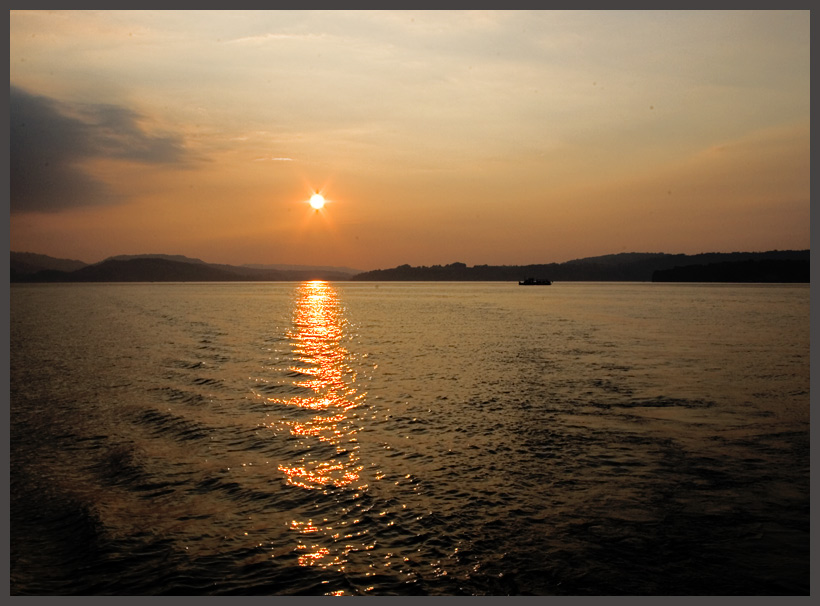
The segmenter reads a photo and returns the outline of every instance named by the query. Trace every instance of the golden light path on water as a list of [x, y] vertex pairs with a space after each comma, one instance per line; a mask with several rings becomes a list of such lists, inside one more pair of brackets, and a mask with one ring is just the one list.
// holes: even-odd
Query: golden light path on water
[[[268, 403], [299, 407], [320, 413], [305, 421], [284, 420], [293, 436], [310, 439], [335, 447], [336, 457], [321, 456], [322, 448], [310, 448], [292, 464], [278, 466], [290, 485], [309, 490], [323, 490], [330, 486], [364, 490], [368, 485], [360, 483], [361, 468], [356, 437], [358, 429], [348, 417], [348, 411], [361, 404], [366, 394], [354, 388], [356, 373], [348, 364], [349, 352], [342, 346], [345, 322], [336, 291], [328, 282], [311, 280], [298, 286], [293, 320], [294, 328], [287, 335], [291, 342], [294, 365], [288, 369], [297, 377], [293, 385], [311, 391], [310, 395], [296, 395], [285, 398], [265, 397]], [[323, 523], [293, 520], [290, 528], [301, 535], [297, 549], [301, 553], [298, 559], [301, 566], [344, 566], [344, 553], [333, 557], [328, 547], [312, 543], [310, 536], [328, 535], [335, 542], [350, 538]]]

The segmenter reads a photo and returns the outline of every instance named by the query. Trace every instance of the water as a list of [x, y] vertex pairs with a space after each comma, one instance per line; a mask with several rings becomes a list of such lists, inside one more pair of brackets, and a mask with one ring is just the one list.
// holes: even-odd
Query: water
[[316, 283], [11, 285], [10, 568], [11, 594], [329, 594], [336, 595], [615, 594], [809, 594], [809, 287], [802, 285], [709, 285], [569, 283], [527, 288], [498, 283]]

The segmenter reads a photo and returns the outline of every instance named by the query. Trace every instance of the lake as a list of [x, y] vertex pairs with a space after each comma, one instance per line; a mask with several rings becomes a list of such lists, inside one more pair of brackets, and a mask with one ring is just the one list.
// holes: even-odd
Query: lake
[[529, 287], [508, 283], [304, 283], [12, 284], [10, 296], [10, 594], [323, 595], [756, 595], [809, 594], [810, 462], [809, 285], [569, 283]]

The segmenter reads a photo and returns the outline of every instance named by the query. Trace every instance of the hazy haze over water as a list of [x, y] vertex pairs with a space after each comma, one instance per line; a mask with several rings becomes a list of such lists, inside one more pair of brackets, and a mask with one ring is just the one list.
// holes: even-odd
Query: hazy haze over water
[[308, 283], [11, 285], [11, 308], [11, 594], [809, 594], [809, 285], [688, 285], [636, 283], [568, 283], [526, 288], [504, 283]]

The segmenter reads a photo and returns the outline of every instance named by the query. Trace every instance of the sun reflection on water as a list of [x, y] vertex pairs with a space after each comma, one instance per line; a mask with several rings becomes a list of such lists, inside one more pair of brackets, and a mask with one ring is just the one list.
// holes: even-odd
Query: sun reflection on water
[[[288, 397], [268, 397], [256, 394], [271, 404], [311, 411], [313, 416], [294, 419], [283, 413], [278, 423], [287, 427], [291, 434], [299, 440], [299, 458], [277, 465], [289, 485], [311, 491], [323, 491], [336, 488], [350, 488], [355, 499], [368, 487], [361, 475], [362, 471], [357, 436], [359, 429], [354, 409], [363, 403], [366, 394], [357, 388], [357, 374], [350, 364], [351, 355], [344, 346], [346, 323], [343, 307], [333, 286], [325, 281], [311, 281], [300, 284], [297, 289], [292, 329], [286, 334], [291, 344], [291, 364], [285, 370], [292, 379], [293, 394]], [[299, 566], [344, 569], [350, 553], [371, 548], [360, 543], [367, 531], [355, 531], [347, 526], [359, 522], [318, 520], [293, 520], [289, 529], [298, 535], [294, 550]]]
[[[355, 484], [359, 481], [362, 468], [359, 462], [356, 434], [358, 430], [347, 414], [351, 409], [361, 404], [366, 394], [355, 388], [356, 374], [348, 363], [351, 354], [342, 345], [345, 323], [342, 307], [335, 290], [329, 283], [322, 281], [309, 281], [301, 284], [298, 289], [294, 314], [294, 329], [287, 334], [292, 343], [294, 363], [289, 369], [296, 378], [294, 385], [311, 391], [310, 396], [298, 395], [286, 398], [266, 398], [270, 402], [322, 412], [305, 421], [291, 420], [285, 421], [294, 436], [317, 439], [321, 443], [335, 447], [335, 456], [322, 458], [319, 452], [305, 454], [293, 464], [279, 466], [289, 484], [308, 489], [323, 489], [329, 486], [341, 487]], [[367, 485], [355, 486], [362, 489]]]

